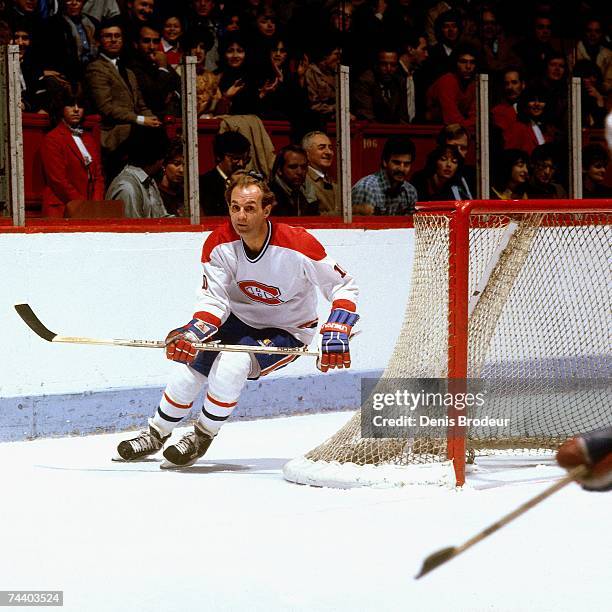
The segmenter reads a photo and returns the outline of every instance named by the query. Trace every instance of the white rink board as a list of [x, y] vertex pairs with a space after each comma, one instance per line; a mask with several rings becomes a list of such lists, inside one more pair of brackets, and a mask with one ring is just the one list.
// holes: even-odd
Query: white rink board
[[[4, 344], [11, 347], [0, 380], [0, 398], [94, 392], [104, 390], [163, 386], [173, 365], [167, 361], [160, 350], [50, 344], [35, 336], [16, 315], [13, 304], [27, 301], [51, 331], [65, 335], [117, 338], [163, 339], [169, 330], [188, 321], [192, 315], [196, 291], [201, 281], [200, 255], [204, 234], [179, 232], [142, 234], [110, 233], [0, 234], [0, 257], [4, 290], [0, 293], [0, 326]], [[408, 291], [413, 249], [413, 229], [388, 229], [384, 230], [311, 230], [333, 257], [355, 276], [362, 292], [359, 310], [361, 335], [352, 347], [354, 372], [383, 370], [400, 329]], [[283, 378], [315, 374], [314, 361], [303, 358], [277, 374]], [[329, 305], [320, 299], [319, 317], [327, 318]]]

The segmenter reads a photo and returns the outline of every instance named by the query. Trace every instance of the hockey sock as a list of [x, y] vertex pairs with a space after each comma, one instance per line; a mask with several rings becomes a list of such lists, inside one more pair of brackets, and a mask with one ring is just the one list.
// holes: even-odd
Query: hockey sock
[[217, 434], [223, 423], [227, 420], [237, 403], [240, 394], [249, 374], [251, 367], [251, 355], [240, 353], [221, 353], [214, 362], [208, 377], [208, 388], [201, 414], [198, 418], [198, 423], [213, 436]]
[[206, 381], [206, 376], [187, 366], [177, 368], [166, 387], [155, 415], [149, 422], [165, 436], [172, 432], [181, 420], [189, 414], [193, 403]]

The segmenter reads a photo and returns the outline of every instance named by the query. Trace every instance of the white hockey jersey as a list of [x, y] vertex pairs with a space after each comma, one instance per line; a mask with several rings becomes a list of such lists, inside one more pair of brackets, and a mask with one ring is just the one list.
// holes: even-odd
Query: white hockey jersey
[[248, 257], [241, 239], [228, 220], [226, 224], [214, 230], [204, 243], [202, 254], [203, 282], [194, 316], [220, 326], [231, 312], [246, 324], [257, 329], [273, 327], [285, 330], [307, 345], [314, 336], [318, 322], [316, 286], [320, 289], [323, 296], [337, 307], [355, 311], [359, 291], [352, 277], [327, 255], [323, 246], [303, 228], [268, 221], [268, 235], [263, 248], [254, 260]]

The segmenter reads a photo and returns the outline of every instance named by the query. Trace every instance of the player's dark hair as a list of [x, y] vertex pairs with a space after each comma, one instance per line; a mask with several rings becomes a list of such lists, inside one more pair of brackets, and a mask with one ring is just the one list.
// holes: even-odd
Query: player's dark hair
[[391, 136], [386, 142], [383, 148], [382, 159], [384, 162], [388, 162], [393, 155], [402, 155], [409, 154], [411, 157], [411, 161], [414, 162], [416, 157], [416, 151], [415, 146], [412, 140], [405, 136]]

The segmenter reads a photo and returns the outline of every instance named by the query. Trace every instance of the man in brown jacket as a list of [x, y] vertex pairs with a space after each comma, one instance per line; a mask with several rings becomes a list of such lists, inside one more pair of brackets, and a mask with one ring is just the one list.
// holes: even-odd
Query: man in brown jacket
[[101, 129], [101, 142], [107, 181], [112, 180], [124, 165], [124, 155], [123, 146], [130, 134], [132, 125], [140, 125], [150, 128], [160, 128], [163, 124], [145, 105], [134, 73], [123, 66], [120, 55], [123, 48], [123, 32], [119, 21], [115, 18], [102, 22], [98, 31], [100, 53], [98, 58], [87, 66], [85, 77], [90, 97], [96, 110], [102, 116]]

